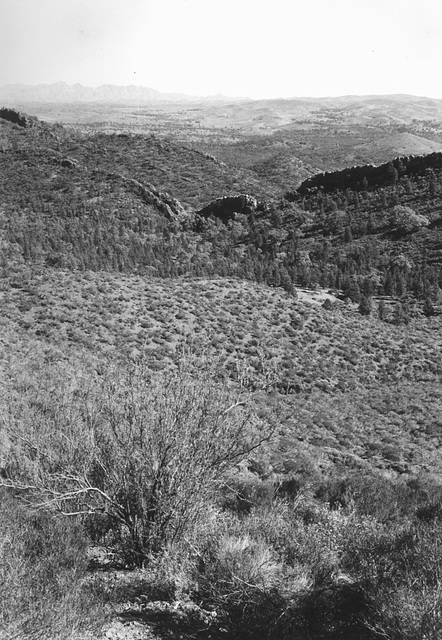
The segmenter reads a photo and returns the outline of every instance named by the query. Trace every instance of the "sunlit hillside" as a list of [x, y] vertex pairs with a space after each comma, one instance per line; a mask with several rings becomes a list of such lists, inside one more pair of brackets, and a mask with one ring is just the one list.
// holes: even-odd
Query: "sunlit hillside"
[[[441, 339], [442, 319], [441, 154], [403, 157], [378, 166], [364, 165], [332, 173], [310, 175], [307, 165], [294, 160], [284, 175], [264, 152], [248, 167], [161, 136], [74, 131], [7, 108], [0, 113], [0, 497], [0, 639], [121, 640], [183, 638], [354, 640], [439, 640], [441, 628], [442, 438]], [[234, 159], [235, 141], [228, 149]]]

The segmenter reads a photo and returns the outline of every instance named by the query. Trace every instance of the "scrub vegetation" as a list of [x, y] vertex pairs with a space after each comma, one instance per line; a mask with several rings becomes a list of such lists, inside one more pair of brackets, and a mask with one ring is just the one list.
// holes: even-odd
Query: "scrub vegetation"
[[381, 166], [319, 175], [275, 198], [275, 184], [174, 142], [150, 136], [87, 134], [4, 111], [1, 119], [0, 188], [0, 638], [71, 639], [199, 638], [407, 640], [438, 640], [442, 634], [442, 395], [440, 217], [442, 163], [438, 154], [393, 160]]

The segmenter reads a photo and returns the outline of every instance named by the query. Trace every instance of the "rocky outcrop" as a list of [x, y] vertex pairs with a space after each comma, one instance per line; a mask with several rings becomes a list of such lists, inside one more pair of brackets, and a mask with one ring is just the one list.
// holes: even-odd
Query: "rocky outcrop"
[[10, 122], [24, 128], [28, 128], [36, 126], [37, 122], [38, 122], [37, 118], [29, 116], [25, 114], [14, 109], [3, 107], [5, 108], [0, 108], [0, 118]]
[[199, 215], [206, 218], [213, 216], [225, 222], [229, 220], [234, 219], [236, 214], [245, 214], [247, 215], [257, 210], [258, 202], [253, 196], [246, 194], [241, 194], [239, 195], [222, 197], [211, 202], [196, 213]]
[[136, 180], [120, 175], [113, 174], [108, 177], [118, 180], [127, 188], [141, 198], [144, 203], [153, 206], [170, 220], [178, 220], [187, 216], [186, 211], [178, 200], [166, 192], [159, 192], [154, 186], [149, 183], [142, 183]]

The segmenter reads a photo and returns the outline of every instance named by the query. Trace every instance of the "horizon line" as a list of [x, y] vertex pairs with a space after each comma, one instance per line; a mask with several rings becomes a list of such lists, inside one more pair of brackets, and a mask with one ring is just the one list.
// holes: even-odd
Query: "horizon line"
[[20, 87], [32, 89], [36, 89], [40, 87], [53, 87], [58, 85], [62, 85], [68, 87], [78, 87], [95, 90], [106, 87], [143, 89], [152, 91], [160, 95], [169, 96], [181, 96], [196, 99], [212, 99], [217, 98], [256, 101], [271, 100], [318, 100], [346, 98], [392, 97], [401, 97], [424, 98], [430, 100], [440, 101], [442, 98], [437, 98], [426, 95], [403, 92], [385, 93], [347, 93], [331, 95], [294, 95], [286, 96], [280, 95], [269, 97], [254, 98], [249, 96], [241, 95], [226, 95], [220, 91], [214, 94], [194, 94], [181, 91], [163, 91], [147, 85], [127, 84], [104, 83], [96, 85], [85, 85], [79, 82], [71, 83], [61, 80], [51, 83], [45, 83], [29, 84], [20, 82], [12, 83], [7, 83], [0, 86], [0, 91], [7, 88]]

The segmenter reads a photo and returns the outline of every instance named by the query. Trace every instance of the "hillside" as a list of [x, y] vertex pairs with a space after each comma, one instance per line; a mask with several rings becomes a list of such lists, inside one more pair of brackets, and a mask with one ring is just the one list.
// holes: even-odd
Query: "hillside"
[[85, 351], [98, 361], [113, 354], [147, 358], [150, 367], [157, 371], [171, 365], [183, 344], [203, 352], [234, 378], [242, 371], [251, 389], [260, 387], [266, 369], [273, 374], [283, 402], [296, 408], [294, 420], [287, 424], [285, 434], [314, 457], [321, 457], [325, 466], [335, 463], [354, 468], [386, 468], [399, 473], [442, 472], [439, 450], [442, 434], [439, 416], [442, 396], [438, 385], [442, 369], [442, 360], [438, 345], [442, 319], [413, 319], [406, 327], [387, 324], [374, 316], [368, 320], [359, 314], [356, 307], [334, 299], [332, 310], [325, 309], [320, 298], [300, 292], [298, 299], [267, 286], [224, 278], [199, 278], [164, 280], [135, 276], [86, 272], [82, 274], [52, 269], [35, 275], [9, 289], [4, 282], [1, 295], [3, 358], [7, 357], [11, 333], [15, 336], [14, 358], [18, 357], [17, 342], [24, 353], [38, 343], [40, 352], [45, 345], [66, 354]]
[[[206, 347], [228, 369], [240, 362], [257, 378], [263, 353], [278, 373], [278, 390], [292, 398], [316, 398], [311, 406], [324, 404], [327, 426], [318, 443], [347, 407], [358, 404], [360, 415], [347, 418], [363, 422], [372, 411], [371, 400], [381, 388], [382, 399], [392, 387], [412, 385], [428, 415], [436, 412], [428, 407], [430, 384], [436, 384], [441, 366], [431, 355], [440, 319], [423, 316], [424, 307], [438, 309], [442, 274], [440, 224], [439, 154], [401, 160], [401, 178], [394, 166], [360, 167], [341, 173], [319, 175], [307, 181], [283, 203], [260, 203], [255, 199], [221, 199], [196, 213], [187, 195], [187, 210], [165, 189], [186, 199], [187, 186], [182, 165], [180, 175], [173, 169], [185, 158], [194, 196], [200, 187], [207, 199], [226, 182], [214, 180], [207, 191], [207, 171], [220, 164], [200, 154], [152, 138], [98, 135], [81, 140], [74, 134], [33, 121], [26, 127], [4, 123], [2, 128], [11, 144], [2, 157], [3, 316], [26, 336], [36, 336], [55, 345], [77, 345], [96, 353], [148, 354], [156, 370], [173, 361], [177, 346], [190, 339]], [[296, 287], [317, 286], [332, 288], [330, 310], [316, 303], [314, 294], [296, 293]], [[412, 228], [402, 230], [390, 220], [402, 207]], [[359, 314], [356, 306], [365, 295], [370, 301], [371, 317]], [[221, 164], [223, 180], [232, 179], [229, 167]], [[395, 184], [391, 184], [390, 167], [396, 171]], [[364, 185], [361, 176], [368, 176], [372, 187]], [[392, 465], [381, 457], [375, 464]], [[358, 456], [362, 443], [351, 455]]]
[[[22, 100], [4, 99], [4, 103], [35, 115], [50, 123], [61, 122], [80, 132], [154, 135], [201, 151], [217, 158], [232, 167], [254, 171], [259, 183], [272, 182], [274, 193], [281, 195], [318, 171], [332, 171], [355, 165], [387, 162], [396, 156], [426, 153], [440, 148], [442, 119], [441, 101], [408, 95], [374, 96], [347, 96], [332, 98], [301, 98], [270, 100], [225, 99], [219, 96], [212, 99], [158, 100], [155, 91], [137, 87], [103, 87], [101, 98], [91, 102], [61, 101], [47, 101], [52, 91], [56, 96], [59, 85], [45, 88], [46, 97], [35, 95]], [[78, 96], [79, 87], [62, 86], [65, 96]], [[120, 99], [116, 101], [112, 98], [118, 95]]]
[[233, 98], [220, 95], [203, 97], [161, 92], [149, 87], [135, 86], [102, 85], [98, 87], [87, 87], [80, 84], [70, 85], [63, 82], [35, 85], [11, 84], [0, 87], [0, 99], [2, 103], [14, 106], [21, 104], [42, 103], [53, 104], [57, 103], [92, 102], [147, 104], [154, 102], [167, 101], [208, 103], [206, 111], [212, 127], [220, 126], [224, 128], [227, 120], [231, 126], [243, 129], [247, 127], [255, 127], [278, 129], [293, 125], [302, 119], [329, 119], [335, 122], [340, 118], [352, 118], [355, 125], [370, 121], [375, 125], [397, 122], [409, 124], [413, 121], [440, 121], [442, 114], [442, 101], [425, 97], [398, 94], [381, 96], [377, 95], [328, 97], [301, 97], [253, 100], [246, 98]]
[[[257, 178], [185, 147], [150, 136], [99, 135], [85, 136], [43, 124], [34, 119], [26, 127], [0, 120], [5, 151], [2, 155], [3, 237], [11, 253], [30, 265], [37, 259], [48, 266], [89, 269], [112, 269], [165, 276], [234, 276], [284, 287], [319, 285], [348, 292], [353, 287], [352, 300], [359, 301], [357, 290], [373, 295], [394, 295], [399, 302], [409, 292], [421, 306], [425, 299], [439, 305], [441, 278], [440, 245], [441, 154], [406, 157], [379, 166], [365, 165], [338, 172], [317, 175], [304, 181], [296, 191], [287, 192], [285, 200], [271, 201], [272, 190], [261, 183], [257, 192]], [[250, 206], [241, 206], [241, 199], [221, 199], [231, 192], [251, 194]]]
[[[440, 636], [442, 499], [441, 347], [442, 311], [442, 153], [398, 158], [380, 166], [364, 165], [312, 176], [294, 157], [287, 167], [284, 199], [282, 172], [272, 173], [272, 144], [255, 157], [254, 167], [242, 168], [158, 135], [88, 133], [43, 122], [24, 113], [1, 108], [0, 119], [0, 489], [0, 609], [0, 639], [124, 640], [183, 638], [245, 640], [338, 639], [438, 640]], [[279, 146], [280, 161], [290, 156], [289, 147]]]
[[[15, 168], [8, 170], [15, 176], [22, 166], [20, 152], [23, 151], [27, 163], [38, 163], [40, 172], [54, 178], [53, 163], [62, 161], [65, 156], [77, 162], [75, 180], [90, 182], [111, 172], [144, 182], [153, 183], [157, 189], [167, 189], [186, 204], [201, 204], [225, 193], [243, 191], [252, 191], [258, 195], [270, 195], [275, 191], [274, 187], [258, 180], [252, 173], [241, 169], [233, 169], [212, 157], [184, 146], [163, 141], [153, 136], [104, 135], [100, 134], [84, 137], [57, 127], [53, 130], [42, 124], [31, 129], [14, 130], [8, 122], [0, 118], [2, 146], [13, 146], [17, 153], [11, 157]], [[7, 172], [5, 155], [2, 159]], [[59, 175], [68, 175], [65, 171]]]
[[368, 159], [382, 155], [389, 158], [394, 158], [399, 156], [420, 155], [424, 155], [442, 151], [442, 143], [433, 141], [410, 133], [403, 132], [390, 135], [375, 142], [362, 145], [358, 148], [358, 154]]

